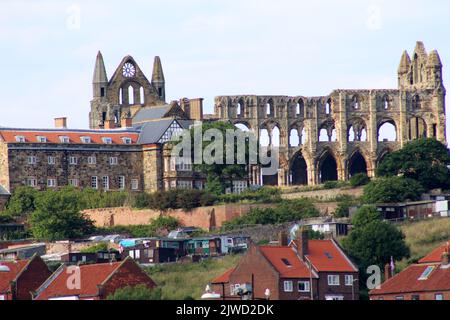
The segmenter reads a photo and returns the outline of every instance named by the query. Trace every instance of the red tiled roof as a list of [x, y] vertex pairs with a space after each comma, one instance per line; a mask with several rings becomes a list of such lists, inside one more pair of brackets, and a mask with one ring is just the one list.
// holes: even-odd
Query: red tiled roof
[[419, 259], [419, 263], [440, 263], [442, 260], [442, 256], [445, 251], [449, 252], [450, 247], [449, 243], [447, 243], [440, 246], [434, 250], [429, 254], [420, 260]]
[[330, 240], [308, 240], [308, 254], [306, 255], [308, 259], [313, 265], [316, 270], [320, 272], [357, 272], [357, 270], [350, 261], [340, 249], [334, 241]]
[[231, 274], [235, 269], [236, 268], [231, 268], [233, 269], [230, 269], [223, 274], [212, 280], [211, 284], [218, 284], [227, 283], [229, 282], [229, 278]]
[[[310, 278], [310, 271], [302, 260], [297, 256], [295, 252], [291, 247], [283, 246], [260, 246], [259, 248], [262, 253], [266, 258], [274, 267], [279, 273], [280, 277], [287, 278]], [[287, 261], [289, 265], [284, 262]]]
[[[395, 294], [430, 291], [446, 291], [450, 290], [450, 268], [443, 268], [438, 264], [418, 264], [410, 266], [381, 285], [381, 288], [370, 291], [370, 295]], [[435, 268], [426, 280], [418, 280], [428, 266], [434, 266]]]
[[[51, 298], [73, 296], [77, 296], [94, 297], [98, 295], [98, 290], [97, 285], [101, 284], [124, 262], [117, 262], [113, 263], [85, 265], [80, 266], [80, 278], [81, 282], [80, 289], [74, 289], [68, 288], [67, 284], [70, 276], [73, 276], [73, 273], [67, 271], [67, 266], [63, 267], [62, 271], [52, 280], [44, 290], [38, 294], [36, 300], [46, 300]], [[46, 282], [42, 285], [45, 286]]]
[[128, 131], [117, 131], [117, 132], [105, 130], [106, 131], [98, 130], [32, 130], [4, 129], [0, 129], [0, 139], [8, 143], [18, 143], [16, 140], [16, 136], [23, 136], [25, 139], [25, 143], [39, 143], [37, 139], [38, 136], [46, 137], [47, 141], [46, 143], [56, 143], [61, 144], [60, 137], [69, 137], [70, 144], [82, 144], [81, 137], [91, 137], [91, 144], [105, 144], [102, 139], [103, 137], [112, 138], [112, 144], [125, 144], [122, 138], [126, 137], [131, 138], [133, 144], [137, 143], [139, 136], [138, 132]]
[[9, 290], [10, 282], [15, 280], [21, 271], [27, 266], [30, 261], [31, 260], [21, 260], [17, 261], [0, 261], [0, 266], [4, 266], [8, 267], [10, 271], [8, 272], [4, 272], [0, 271], [0, 293], [4, 293]]

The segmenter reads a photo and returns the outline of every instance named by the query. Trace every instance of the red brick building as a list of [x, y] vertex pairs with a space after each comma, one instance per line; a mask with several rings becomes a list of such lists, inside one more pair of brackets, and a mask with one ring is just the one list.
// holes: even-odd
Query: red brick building
[[270, 292], [270, 299], [277, 300], [347, 300], [358, 299], [359, 295], [358, 286], [358, 270], [334, 240], [309, 240], [306, 232], [302, 232], [300, 237], [289, 244], [281, 237], [279, 246], [261, 246], [251, 245], [247, 253], [240, 261], [236, 267], [215, 279], [211, 283], [215, 292], [219, 293], [227, 299], [239, 299], [238, 292], [243, 285], [253, 288], [253, 299], [265, 299], [268, 288]]
[[34, 300], [101, 300], [106, 299], [108, 295], [113, 294], [116, 290], [121, 288], [143, 284], [150, 288], [156, 287], [155, 283], [130, 257], [121, 262], [101, 264], [83, 265], [78, 267], [76, 271], [66, 266], [60, 267], [35, 293]]
[[450, 245], [448, 243], [437, 248], [417, 263], [410, 266], [398, 274], [390, 278], [388, 267], [386, 273], [386, 280], [379, 289], [375, 289], [369, 292], [371, 300], [450, 300], [450, 268], [449, 257]]
[[36, 255], [27, 260], [5, 261], [0, 261], [0, 300], [31, 300], [32, 298], [31, 292], [35, 291], [51, 274], [51, 272], [41, 258]]

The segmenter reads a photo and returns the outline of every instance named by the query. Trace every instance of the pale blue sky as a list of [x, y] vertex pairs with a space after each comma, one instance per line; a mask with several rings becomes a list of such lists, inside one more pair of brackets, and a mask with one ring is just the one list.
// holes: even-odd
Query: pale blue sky
[[423, 40], [427, 50], [438, 49], [444, 65], [444, 80], [447, 85], [447, 65], [450, 61], [450, 3], [446, 1], [417, 1], [351, 0], [343, 1], [231, 0], [75, 1], [50, 0], [46, 1], [20, 1], [1, 0], [0, 5], [0, 56], [3, 63], [3, 79], [0, 89], [1, 126], [51, 127], [55, 116], [68, 116], [70, 127], [87, 128], [92, 76], [96, 53], [100, 49], [104, 56], [108, 75], [110, 77], [124, 55], [131, 54], [149, 78], [155, 54], [161, 57], [165, 74], [167, 101], [185, 97], [205, 97], [205, 111], [212, 112], [214, 96], [232, 94], [325, 95], [338, 88], [397, 88], [396, 70], [403, 50], [413, 51], [416, 40]]

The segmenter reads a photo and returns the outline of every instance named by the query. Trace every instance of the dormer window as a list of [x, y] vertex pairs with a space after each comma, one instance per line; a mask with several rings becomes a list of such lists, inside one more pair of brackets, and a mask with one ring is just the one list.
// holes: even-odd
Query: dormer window
[[91, 143], [91, 137], [86, 136], [82, 136], [84, 137], [81, 137], [81, 142], [87, 144]]
[[112, 138], [108, 137], [103, 137], [102, 139], [103, 143], [108, 144], [112, 144]]
[[70, 141], [69, 137], [65, 136], [60, 136], [59, 138], [61, 143], [65, 143], [66, 144], [70, 142]]
[[37, 136], [37, 142], [41, 143], [45, 143], [47, 142], [47, 138], [44, 136]]
[[17, 142], [23, 143], [27, 141], [26, 140], [24, 136], [15, 136], [16, 143]]
[[132, 139], [128, 137], [122, 137], [122, 140], [124, 144], [132, 144]]

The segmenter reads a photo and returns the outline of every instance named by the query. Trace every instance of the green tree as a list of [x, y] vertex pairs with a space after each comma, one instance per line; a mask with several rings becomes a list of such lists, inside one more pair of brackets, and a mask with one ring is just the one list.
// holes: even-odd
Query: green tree
[[369, 184], [364, 187], [364, 192], [363, 199], [365, 203], [384, 203], [399, 202], [407, 200], [412, 200], [412, 201], [420, 199], [420, 197], [424, 190], [420, 183], [415, 180], [402, 177], [394, 176], [390, 177], [380, 178], [370, 182]]
[[388, 154], [377, 168], [377, 175], [382, 176], [392, 176], [401, 175], [418, 181], [421, 185], [427, 189], [440, 188], [450, 188], [450, 169], [447, 167], [450, 163], [450, 156], [448, 152], [447, 147], [437, 140], [428, 138], [430, 139], [421, 139], [410, 142], [401, 150]]
[[377, 211], [376, 207], [372, 206], [363, 206], [358, 209], [356, 213], [353, 217], [352, 219], [352, 223], [355, 228], [362, 227], [369, 224], [370, 223], [376, 221], [381, 221], [382, 217], [381, 213]]
[[80, 193], [74, 192], [73, 188], [65, 188], [59, 191], [54, 191], [50, 190], [40, 193], [36, 199], [36, 210], [31, 216], [30, 220], [32, 233], [36, 238], [53, 241], [53, 240], [81, 238], [91, 233], [94, 229], [92, 221], [88, 219], [85, 215], [80, 212]]
[[35, 200], [37, 196], [38, 192], [37, 190], [31, 187], [26, 186], [22, 186], [15, 189], [7, 205], [7, 210], [11, 215], [17, 216], [30, 213], [35, 210]]
[[347, 237], [343, 239], [343, 246], [346, 251], [354, 260], [358, 265], [362, 275], [365, 275], [365, 271], [369, 265], [377, 265], [382, 269], [385, 264], [389, 262], [392, 256], [396, 260], [400, 260], [410, 255], [409, 249], [404, 240], [405, 237], [403, 233], [393, 225], [388, 222], [376, 219], [364, 225], [359, 225], [354, 228]]
[[350, 186], [355, 187], [362, 186], [368, 184], [370, 181], [369, 176], [368, 178], [367, 174], [361, 173], [359, 173], [351, 177], [349, 182]]
[[156, 288], [150, 289], [146, 285], [142, 284], [133, 287], [129, 286], [122, 288], [118, 289], [112, 294], [107, 297], [107, 300], [161, 300], [162, 296], [162, 292], [160, 288]]
[[[204, 137], [206, 133], [215, 130], [220, 133], [224, 142], [217, 146], [217, 149], [213, 148], [216, 143], [220, 142], [217, 137], [213, 137], [210, 141], [205, 141], [208, 139], [202, 139], [202, 153], [215, 157], [220, 158], [220, 162], [211, 164], [207, 163], [203, 160], [202, 164], [194, 164], [194, 169], [206, 175], [208, 180], [207, 181], [206, 187], [209, 192], [219, 195], [224, 192], [226, 188], [231, 186], [231, 180], [238, 178], [243, 178], [247, 176], [247, 168], [246, 164], [237, 164], [238, 154], [238, 145], [235, 138], [234, 144], [227, 144], [226, 137], [227, 130], [232, 130], [238, 134], [246, 135], [247, 134], [230, 123], [218, 121], [219, 122], [207, 122], [202, 124], [202, 137]], [[196, 129], [195, 127], [190, 130], [191, 140], [191, 153], [194, 157], [195, 144], [194, 133]], [[248, 143], [245, 144], [245, 161], [247, 164], [249, 157], [249, 150]], [[234, 164], [227, 164], [227, 155], [232, 153], [234, 156]], [[219, 152], [223, 153], [221, 157]]]

